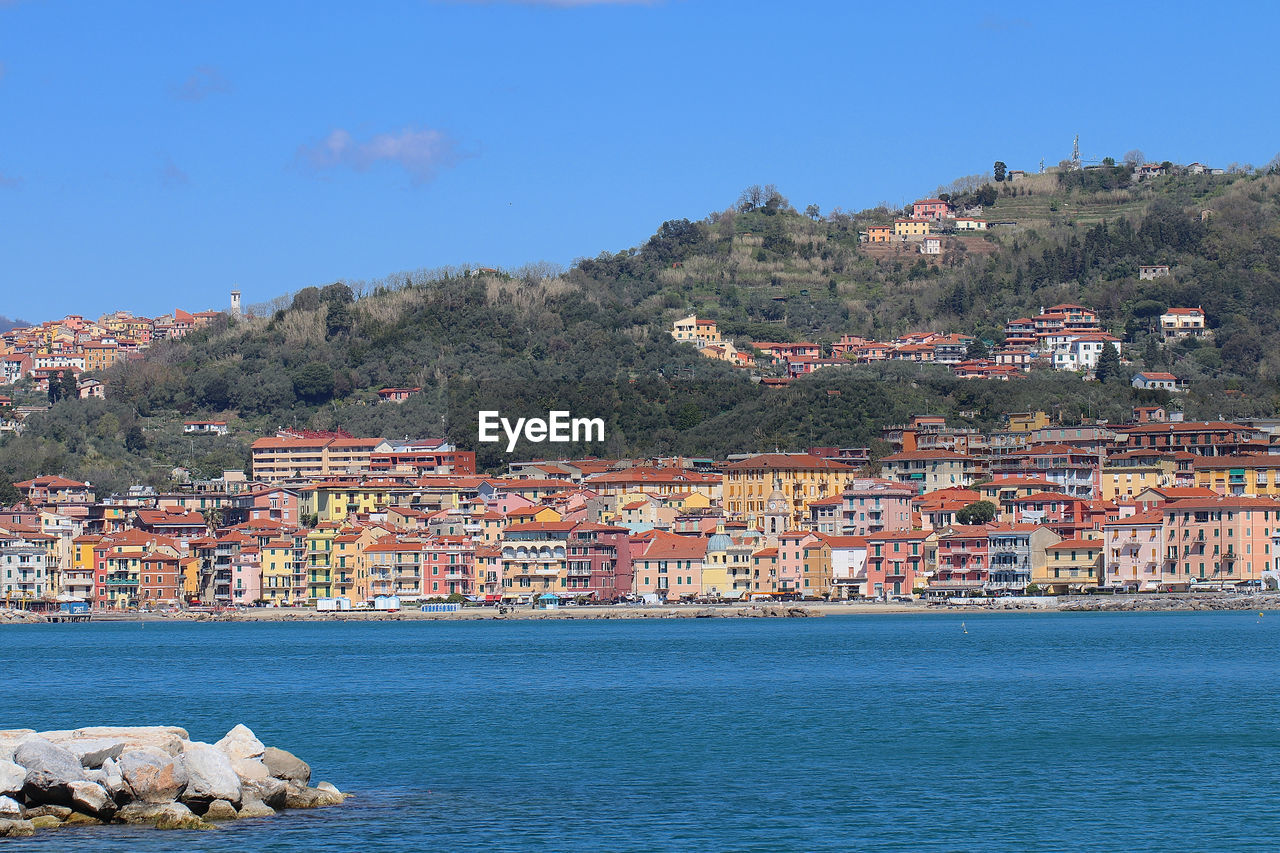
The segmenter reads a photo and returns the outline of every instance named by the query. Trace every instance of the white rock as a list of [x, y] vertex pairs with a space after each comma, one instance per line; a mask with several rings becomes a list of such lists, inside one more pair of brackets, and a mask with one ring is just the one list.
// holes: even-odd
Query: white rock
[[57, 743], [78, 757], [83, 766], [87, 768], [99, 768], [106, 759], [118, 758], [125, 748], [125, 742], [112, 738], [72, 738]]
[[186, 770], [187, 786], [181, 798], [183, 802], [207, 803], [219, 799], [226, 800], [234, 805], [242, 801], [242, 785], [229, 759], [222, 751], [212, 747], [196, 746], [184, 752], [178, 760]]
[[118, 761], [118, 768], [124, 783], [134, 799], [144, 803], [158, 804], [173, 801], [181, 794], [187, 783], [185, 765], [159, 748], [149, 747], [125, 752]]
[[14, 729], [12, 730], [0, 730], [0, 761], [11, 761], [18, 746], [23, 742], [37, 736], [34, 730], [26, 729]]
[[250, 759], [259, 758], [264, 754], [265, 746], [254, 734], [250, 729], [242, 724], [238, 724], [223, 737], [213, 745], [221, 750], [232, 759]]
[[0, 795], [9, 796], [20, 793], [26, 776], [26, 768], [11, 761], [0, 760]]
[[101, 726], [78, 729], [71, 734], [76, 738], [106, 739], [121, 742], [125, 750], [146, 746], [157, 747], [172, 755], [177, 755], [181, 750], [182, 742], [188, 738], [187, 730], [176, 727], [153, 726], [131, 727], [120, 727]]
[[18, 820], [23, 818], [23, 808], [17, 801], [7, 796], [0, 796], [0, 819]]
[[45, 740], [33, 739], [22, 743], [15, 752], [15, 762], [27, 769], [23, 790], [27, 802], [34, 800], [41, 803], [67, 804], [71, 796], [67, 786], [73, 781], [88, 781], [80, 761], [70, 752]]
[[107, 759], [96, 773], [101, 774], [99, 779], [86, 772], [91, 781], [96, 781], [104, 786], [114, 797], [126, 790], [126, 785], [118, 763], [115, 759]]
[[262, 761], [255, 759], [243, 759], [231, 758], [231, 765], [242, 782], [262, 780], [270, 778], [269, 772]]
[[103, 786], [91, 781], [71, 782], [69, 786], [72, 805], [77, 811], [96, 817], [109, 820], [117, 810], [116, 804], [107, 791]]

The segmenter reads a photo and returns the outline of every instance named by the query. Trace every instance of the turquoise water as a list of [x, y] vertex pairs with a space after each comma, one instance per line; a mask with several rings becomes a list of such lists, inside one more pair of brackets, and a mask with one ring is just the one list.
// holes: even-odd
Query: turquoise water
[[1275, 848], [1280, 613], [1169, 614], [976, 614], [942, 615], [835, 617], [804, 620], [698, 620], [260, 624], [102, 624], [5, 627], [1, 632], [0, 728], [160, 723], [185, 725], [196, 739], [213, 741], [237, 722], [311, 762], [316, 777], [359, 795], [343, 807], [228, 825], [216, 832], [178, 835], [120, 827], [66, 831], [0, 843], [4, 850], [209, 851], [464, 850], [1269, 850]]

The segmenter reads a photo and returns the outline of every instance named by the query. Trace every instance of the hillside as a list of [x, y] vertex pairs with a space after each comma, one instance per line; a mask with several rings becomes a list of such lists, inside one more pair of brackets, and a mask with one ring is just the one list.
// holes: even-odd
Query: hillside
[[11, 319], [3, 315], [0, 315], [0, 333], [15, 328], [20, 328], [29, 325], [26, 321], [15, 319]]
[[[820, 445], [868, 445], [878, 440], [880, 426], [920, 411], [969, 415], [975, 426], [997, 426], [1002, 412], [1045, 407], [1069, 421], [1086, 417], [1125, 418], [1132, 403], [1151, 399], [1123, 383], [1083, 383], [1075, 375], [1037, 374], [1011, 384], [955, 380], [945, 368], [917, 365], [862, 366], [812, 375], [781, 391], [764, 388], [746, 374], [673, 342], [667, 332], [674, 318], [697, 311], [735, 340], [812, 340], [827, 346], [845, 332], [882, 338], [915, 330], [957, 330], [999, 343], [1004, 321], [1065, 300], [1093, 306], [1138, 366], [1173, 368], [1193, 389], [1178, 400], [1189, 416], [1271, 414], [1276, 408], [1280, 334], [1280, 176], [1237, 175], [1158, 178], [1120, 189], [1090, 187], [1072, 176], [1038, 175], [999, 189], [984, 215], [1008, 223], [938, 258], [877, 256], [859, 243], [858, 232], [901, 213], [882, 209], [803, 216], [775, 192], [695, 221], [667, 221], [643, 246], [582, 260], [565, 273], [411, 274], [368, 285], [306, 288], [268, 317], [224, 321], [107, 372], [108, 400], [63, 401], [0, 444], [0, 471], [9, 480], [55, 470], [115, 489], [135, 480], [164, 485], [173, 466], [184, 465], [198, 478], [245, 465], [249, 441], [280, 426], [336, 427], [389, 437], [443, 435], [478, 452], [482, 467], [500, 467], [508, 457], [493, 445], [476, 445], [476, 411], [484, 407], [529, 416], [555, 408], [606, 419], [606, 446], [523, 445], [516, 455], [683, 453], [697, 455]], [[1215, 334], [1209, 343], [1162, 347], [1150, 332], [1156, 315], [1173, 305], [1203, 305]], [[226, 438], [183, 438], [180, 421], [188, 416], [227, 419], [234, 433]], [[402, 404], [379, 402], [375, 392], [386, 385], [422, 388]], [[1137, 266], [1169, 263], [1173, 277], [1139, 282]]]

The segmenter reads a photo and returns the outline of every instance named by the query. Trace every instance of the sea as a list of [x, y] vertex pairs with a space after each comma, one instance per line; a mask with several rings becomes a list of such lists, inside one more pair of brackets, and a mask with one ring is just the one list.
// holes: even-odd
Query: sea
[[832, 616], [813, 619], [703, 619], [249, 623], [102, 623], [0, 628], [0, 728], [58, 729], [98, 724], [174, 724], [211, 743], [237, 723], [311, 763], [314, 776], [355, 794], [344, 806], [226, 824], [214, 831], [176, 833], [120, 826], [65, 830], [0, 841], [0, 851], [698, 851], [1007, 851], [1274, 850], [1280, 842], [1280, 612], [941, 614]]

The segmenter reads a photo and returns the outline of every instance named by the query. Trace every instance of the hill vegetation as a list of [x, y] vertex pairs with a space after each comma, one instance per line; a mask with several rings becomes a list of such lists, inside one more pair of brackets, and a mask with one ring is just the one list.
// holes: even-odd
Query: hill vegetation
[[[1280, 390], [1280, 175], [1169, 176], [1131, 184], [1116, 170], [1089, 170], [998, 184], [972, 182], [953, 194], [958, 206], [983, 201], [986, 218], [1014, 223], [959, 242], [933, 263], [918, 255], [877, 255], [859, 243], [858, 232], [902, 213], [890, 209], [800, 213], [773, 187], [750, 187], [734, 205], [698, 221], [666, 221], [642, 246], [581, 260], [565, 272], [532, 266], [516, 273], [445, 270], [303, 289], [266, 316], [220, 322], [106, 373], [107, 400], [63, 400], [0, 443], [0, 474], [6, 480], [52, 471], [89, 479], [109, 491], [139, 480], [164, 486], [178, 465], [200, 478], [246, 465], [248, 442], [281, 426], [333, 427], [389, 437], [443, 435], [478, 452], [482, 467], [500, 467], [508, 457], [495, 445], [476, 443], [476, 410], [486, 407], [525, 417], [556, 408], [606, 420], [606, 446], [522, 445], [516, 455], [714, 453], [876, 443], [881, 425], [927, 410], [982, 427], [999, 427], [1001, 412], [1050, 409], [1067, 422], [1084, 418], [1124, 419], [1133, 404], [1156, 398], [1127, 387], [1128, 370], [1106, 383], [1084, 383], [1075, 375], [1037, 374], [1012, 383], [956, 381], [945, 368], [915, 365], [871, 365], [816, 373], [783, 390], [767, 389], [740, 371], [672, 341], [667, 332], [674, 318], [693, 312], [717, 321], [723, 333], [743, 345], [762, 340], [811, 340], [827, 346], [845, 332], [883, 339], [918, 329], [963, 332], [999, 344], [1004, 322], [1065, 300], [1093, 306], [1138, 367], [1171, 369], [1192, 385], [1176, 402], [1190, 417], [1271, 414]], [[1205, 307], [1212, 339], [1164, 346], [1154, 329], [1159, 313], [1175, 305]], [[227, 438], [183, 437], [182, 418], [226, 418], [235, 432]], [[401, 404], [379, 402], [375, 391], [384, 386], [420, 387], [422, 391]], [[1140, 282], [1139, 264], [1169, 263], [1173, 277]]]

